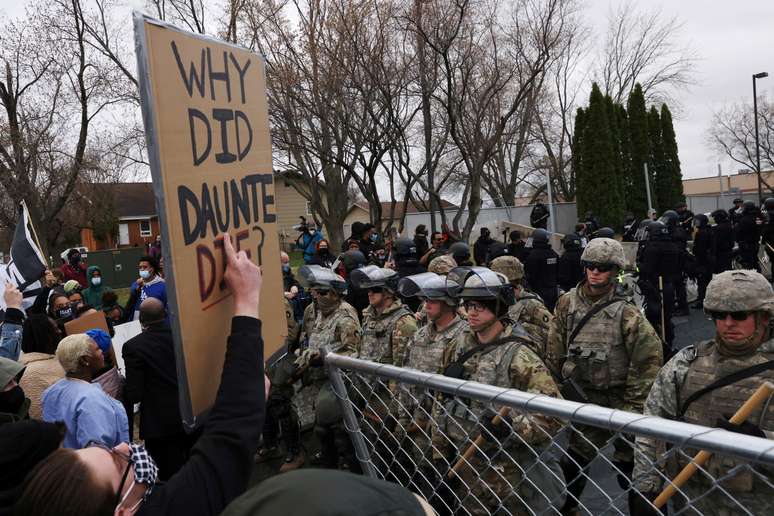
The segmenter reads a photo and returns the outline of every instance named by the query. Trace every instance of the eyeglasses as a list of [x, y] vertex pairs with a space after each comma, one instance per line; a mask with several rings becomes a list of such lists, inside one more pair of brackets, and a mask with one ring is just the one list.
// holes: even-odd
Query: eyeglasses
[[711, 318], [715, 321], [721, 321], [725, 320], [729, 316], [735, 321], [741, 322], [746, 320], [751, 314], [751, 312], [747, 312], [741, 311], [732, 312], [710, 311], [709, 314]]
[[469, 312], [482, 312], [488, 309], [486, 307], [480, 303], [472, 301], [466, 301], [464, 305], [465, 310]]
[[122, 493], [128, 474], [134, 462], [131, 456], [114, 449], [103, 443], [98, 441], [89, 441], [86, 446], [87, 448], [94, 447], [102, 449], [114, 456], [126, 461], [127, 465], [122, 476], [118, 489], [115, 496], [114, 506], [117, 507], [121, 503]]
[[372, 293], [379, 294], [383, 293], [383, 287], [370, 287], [367, 289], [369, 293]]
[[611, 271], [615, 266], [612, 264], [599, 263], [595, 262], [583, 261], [582, 264], [583, 267], [588, 270], [595, 270], [599, 272], [603, 273]]

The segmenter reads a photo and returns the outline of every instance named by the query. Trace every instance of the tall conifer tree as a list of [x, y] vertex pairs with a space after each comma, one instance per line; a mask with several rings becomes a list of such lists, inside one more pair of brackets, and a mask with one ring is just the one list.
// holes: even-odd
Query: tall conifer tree
[[[631, 163], [629, 183], [631, 187], [626, 193], [626, 208], [638, 218], [644, 218], [647, 214], [647, 197], [644, 172], [644, 166], [649, 160], [650, 150], [646, 109], [644, 96], [639, 82], [630, 94], [627, 105], [627, 111], [629, 119], [629, 138], [630, 144], [629, 148]], [[653, 174], [650, 172], [651, 186], [653, 183]]]
[[655, 106], [651, 106], [648, 115], [648, 127], [650, 154], [648, 162], [650, 174], [654, 177], [654, 181], [650, 184], [653, 206], [653, 208], [660, 212], [674, 208], [668, 201], [670, 196], [665, 194], [664, 187], [664, 155], [661, 132], [661, 128], [659, 112]]
[[665, 205], [665, 209], [672, 209], [676, 204], [684, 199], [681, 168], [678, 154], [678, 150], [671, 113], [666, 104], [662, 104], [661, 109], [660, 121], [661, 129], [661, 137], [663, 149], [663, 170], [662, 174], [664, 187], [663, 197]]

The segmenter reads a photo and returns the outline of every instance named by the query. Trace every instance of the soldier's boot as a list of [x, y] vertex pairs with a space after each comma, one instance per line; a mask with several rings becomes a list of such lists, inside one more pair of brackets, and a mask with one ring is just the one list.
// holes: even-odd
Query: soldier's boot
[[315, 425], [314, 432], [318, 440], [320, 447], [319, 452], [314, 455], [311, 462], [313, 466], [331, 469], [337, 468], [338, 464], [338, 453], [334, 439], [333, 429], [329, 426]]
[[561, 465], [567, 485], [567, 498], [565, 503], [560, 513], [565, 516], [573, 516], [579, 513], [578, 507], [580, 500], [588, 479], [589, 467], [590, 461], [575, 451], [569, 449], [568, 456], [563, 457], [561, 461]]
[[288, 417], [284, 420], [282, 425], [283, 433], [283, 440], [286, 447], [286, 455], [283, 464], [280, 469], [280, 473], [283, 473], [294, 470], [302, 466], [305, 461], [305, 454], [301, 448], [300, 429], [300, 425], [294, 409], [288, 412]]

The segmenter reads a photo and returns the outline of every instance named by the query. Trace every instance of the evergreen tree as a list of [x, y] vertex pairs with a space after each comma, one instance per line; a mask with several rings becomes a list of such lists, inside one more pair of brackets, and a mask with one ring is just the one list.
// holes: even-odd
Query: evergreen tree
[[664, 195], [664, 156], [662, 140], [660, 119], [658, 109], [653, 105], [648, 113], [648, 128], [650, 153], [648, 164], [650, 175], [654, 177], [654, 181], [650, 184], [653, 206], [659, 213], [674, 207], [667, 203], [669, 197]]
[[[644, 96], [639, 82], [630, 94], [627, 105], [627, 109], [629, 120], [629, 150], [631, 162], [629, 181], [630, 188], [626, 193], [626, 209], [640, 219], [644, 218], [647, 214], [647, 197], [644, 172], [644, 164], [648, 163], [650, 151], [648, 132], [647, 115]], [[651, 172], [651, 186], [653, 183], [653, 176]]]
[[660, 123], [661, 127], [661, 136], [663, 151], [663, 170], [661, 174], [663, 178], [664, 190], [663, 197], [664, 207], [672, 208], [679, 202], [684, 200], [682, 176], [678, 154], [678, 149], [671, 114], [666, 104], [662, 104], [661, 109]]
[[582, 108], [578, 108], [576, 114], [574, 124], [574, 130], [571, 147], [572, 151], [572, 157], [571, 166], [575, 180], [576, 202], [576, 207], [578, 211], [579, 219], [583, 213], [580, 202], [578, 200], [578, 192], [583, 189], [584, 178], [581, 165], [582, 159], [582, 147], [583, 135], [585, 128], [585, 110]]
[[[631, 182], [631, 162], [630, 149], [629, 124], [628, 115], [624, 106], [620, 104], [616, 104], [616, 110], [618, 127], [620, 138], [621, 166], [621, 174], [620, 174], [622, 189], [625, 199], [626, 193], [630, 191], [632, 187]], [[626, 205], [626, 200], [624, 204]]]
[[584, 113], [585, 127], [582, 137], [580, 171], [583, 182], [579, 182], [576, 196], [579, 215], [585, 215], [586, 211], [593, 211], [603, 225], [615, 227], [619, 224], [623, 214], [623, 202], [615, 167], [615, 157], [607, 105], [605, 99], [596, 83], [594, 82], [590, 96], [588, 110]]
[[[617, 106], [610, 95], [606, 95], [604, 99], [606, 112], [610, 128], [610, 138], [613, 156], [613, 167], [614, 173], [610, 178], [608, 182], [609, 188], [614, 188], [622, 200], [621, 210], [625, 209], [625, 201], [623, 201], [625, 190], [624, 191], [625, 180], [623, 176], [623, 167], [621, 147], [621, 134], [618, 119], [618, 111]], [[620, 217], [614, 221], [613, 228], [617, 228], [621, 225], [623, 218], [623, 211]]]

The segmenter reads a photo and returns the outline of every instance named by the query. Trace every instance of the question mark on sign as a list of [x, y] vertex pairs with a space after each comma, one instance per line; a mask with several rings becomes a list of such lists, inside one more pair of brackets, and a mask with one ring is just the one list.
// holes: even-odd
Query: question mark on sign
[[260, 267], [262, 264], [262, 248], [264, 244], [265, 238], [265, 232], [260, 226], [256, 225], [252, 229], [260, 233], [260, 240], [257, 246], [257, 262]]

